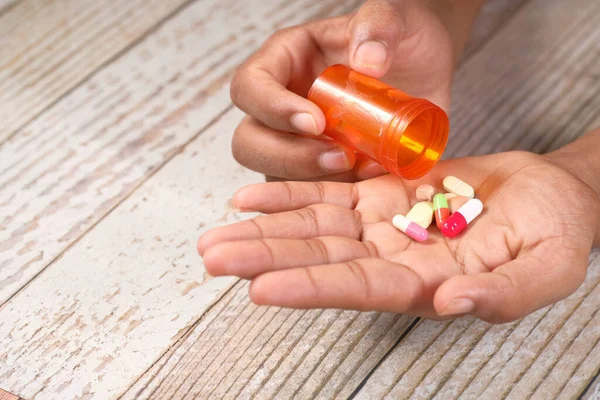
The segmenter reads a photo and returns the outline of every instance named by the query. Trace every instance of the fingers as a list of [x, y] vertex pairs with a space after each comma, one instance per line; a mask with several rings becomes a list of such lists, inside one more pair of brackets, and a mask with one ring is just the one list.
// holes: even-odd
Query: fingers
[[376, 257], [378, 252], [372, 243], [336, 236], [328, 236], [304, 240], [284, 239], [260, 239], [221, 243], [211, 247], [206, 251], [203, 257], [206, 269], [212, 276], [233, 275], [246, 279], [251, 279], [260, 274], [273, 271], [315, 265], [334, 263], [360, 258]]
[[358, 201], [358, 193], [355, 184], [328, 182], [269, 182], [269, 183], [250, 185], [242, 188], [235, 193], [232, 199], [233, 204], [237, 209], [256, 211], [264, 213], [272, 213], [300, 209], [311, 205], [323, 203], [334, 204], [349, 209], [353, 209]]
[[414, 30], [420, 26], [418, 10], [414, 1], [406, 0], [385, 1], [379, 0], [369, 0], [360, 8], [350, 23], [350, 66], [357, 71], [376, 77], [382, 77], [388, 70], [401, 40], [414, 34]]
[[[248, 114], [253, 116], [268, 126], [274, 129], [287, 132], [294, 132], [315, 135], [322, 133], [325, 127], [325, 118], [321, 110], [314, 103], [287, 89], [293, 84], [300, 86], [298, 90], [307, 90], [313, 78], [313, 72], [309, 70], [305, 61], [314, 58], [318, 51], [308, 30], [302, 27], [295, 27], [280, 31], [267, 40], [260, 50], [238, 69], [231, 83], [231, 97], [235, 105]], [[304, 85], [298, 84], [301, 79], [308, 79]]]
[[360, 213], [349, 209], [333, 205], [321, 205], [307, 207], [299, 210], [264, 216], [260, 216], [253, 219], [217, 228], [207, 232], [200, 237], [197, 245], [199, 253], [203, 255], [208, 248], [221, 242], [272, 238], [285, 238], [306, 239], [321, 236], [340, 236], [359, 239], [362, 233], [362, 225]]
[[318, 140], [273, 130], [252, 117], [246, 117], [236, 130], [233, 138], [232, 147], [234, 158], [241, 164], [253, 170], [269, 176], [296, 180], [305, 179], [352, 170], [356, 160], [354, 152], [330, 140]]
[[253, 280], [250, 289], [250, 297], [257, 304], [306, 309], [313, 308], [332, 308], [402, 312], [407, 312], [420, 300], [424, 286], [421, 277], [408, 267], [378, 259], [360, 259], [341, 263], [308, 267], [264, 273]]
[[[434, 297], [434, 307], [440, 316], [455, 316], [471, 314], [492, 323], [505, 323], [521, 318], [536, 310], [570, 295], [582, 283], [585, 276], [587, 257], [583, 260], [572, 259], [557, 263], [551, 261], [547, 255], [543, 258], [532, 255], [518, 258], [497, 268], [493, 272], [454, 277], [441, 285]], [[551, 248], [547, 248], [551, 255], [555, 251]]]

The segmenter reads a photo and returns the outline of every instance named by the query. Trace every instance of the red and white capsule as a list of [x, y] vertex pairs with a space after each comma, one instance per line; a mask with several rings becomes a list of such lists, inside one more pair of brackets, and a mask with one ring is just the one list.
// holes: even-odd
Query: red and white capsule
[[428, 236], [428, 231], [416, 223], [411, 221], [404, 215], [399, 214], [393, 217], [392, 222], [395, 227], [404, 233], [408, 236], [416, 241], [421, 242], [427, 240]]
[[442, 225], [440, 229], [443, 235], [449, 238], [455, 237], [463, 231], [476, 217], [480, 215], [483, 210], [483, 205], [481, 201], [477, 199], [470, 199], [447, 219]]

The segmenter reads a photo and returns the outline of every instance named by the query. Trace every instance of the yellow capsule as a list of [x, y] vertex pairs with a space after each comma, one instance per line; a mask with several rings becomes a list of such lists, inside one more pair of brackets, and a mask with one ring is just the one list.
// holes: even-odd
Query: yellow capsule
[[453, 176], [447, 176], [443, 181], [443, 185], [445, 189], [449, 192], [457, 195], [466, 197], [470, 199], [474, 198], [474, 189], [469, 185], [463, 181]]
[[431, 225], [433, 218], [434, 208], [432, 202], [417, 202], [412, 208], [406, 216], [409, 220], [426, 229]]

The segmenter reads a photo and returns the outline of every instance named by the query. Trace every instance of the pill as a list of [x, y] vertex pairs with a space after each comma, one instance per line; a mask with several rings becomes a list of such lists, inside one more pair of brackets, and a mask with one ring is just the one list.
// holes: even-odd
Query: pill
[[419, 242], [427, 240], [428, 236], [428, 233], [426, 229], [413, 222], [403, 215], [399, 214], [394, 216], [392, 222], [395, 227], [404, 233], [411, 238]]
[[449, 209], [449, 210], [451, 214], [455, 212], [463, 206], [466, 202], [470, 200], [469, 198], [462, 196], [454, 196], [448, 201]]
[[433, 197], [434, 211], [436, 221], [436, 225], [440, 230], [444, 222], [449, 218], [450, 214], [447, 200], [445, 194], [439, 193]]
[[435, 194], [435, 190], [432, 185], [424, 184], [417, 187], [416, 192], [416, 197], [418, 201], [431, 201], [434, 194]]
[[449, 192], [458, 195], [470, 198], [471, 200], [474, 196], [474, 189], [469, 185], [463, 181], [453, 176], [448, 176], [444, 178], [443, 183], [444, 188]]
[[406, 217], [413, 222], [426, 229], [431, 225], [433, 218], [434, 210], [432, 202], [417, 202], [408, 213]]
[[457, 196], [456, 194], [452, 193], [445, 193], [444, 196], [445, 196], [447, 201], [451, 201], [449, 200], [452, 199], [452, 198]]
[[440, 229], [443, 235], [449, 238], [455, 237], [463, 231], [476, 217], [480, 215], [483, 209], [483, 205], [481, 201], [477, 199], [470, 199], [461, 207], [447, 219]]

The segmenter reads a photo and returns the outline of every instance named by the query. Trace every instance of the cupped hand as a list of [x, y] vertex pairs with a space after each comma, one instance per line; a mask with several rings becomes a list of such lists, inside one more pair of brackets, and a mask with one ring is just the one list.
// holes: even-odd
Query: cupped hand
[[[438, 318], [470, 314], [495, 323], [512, 321], [570, 294], [582, 283], [586, 273], [588, 257], [599, 221], [600, 209], [598, 198], [587, 185], [543, 156], [518, 152], [443, 161], [425, 178], [415, 181], [407, 181], [388, 175], [356, 183], [314, 182], [275, 182], [244, 187], [233, 198], [235, 207], [269, 214], [207, 232], [199, 239], [198, 248], [211, 275], [233, 275], [252, 280], [250, 295], [255, 303], [297, 308], [335, 308], [399, 312], [431, 318]], [[484, 204], [484, 211], [461, 235], [453, 239], [444, 238], [433, 224], [427, 242], [414, 242], [391, 225], [394, 214], [405, 214], [416, 201], [414, 192], [417, 186], [426, 182], [439, 188], [445, 175], [454, 175], [473, 185], [477, 196]]]
[[379, 78], [411, 95], [428, 99], [445, 109], [449, 107], [451, 78], [453, 69], [453, 50], [450, 37], [437, 15], [421, 0], [369, 0], [356, 13], [281, 30], [268, 39], [255, 55], [239, 68], [232, 81], [231, 94], [234, 103], [248, 115], [236, 130], [232, 146], [234, 156], [242, 165], [271, 177], [295, 180], [325, 180], [354, 181], [380, 175], [385, 172], [379, 164], [356, 156], [351, 150], [329, 140], [319, 140], [325, 127], [325, 117], [320, 109], [305, 98], [312, 83], [326, 67], [336, 64], [345, 64], [359, 72]]

